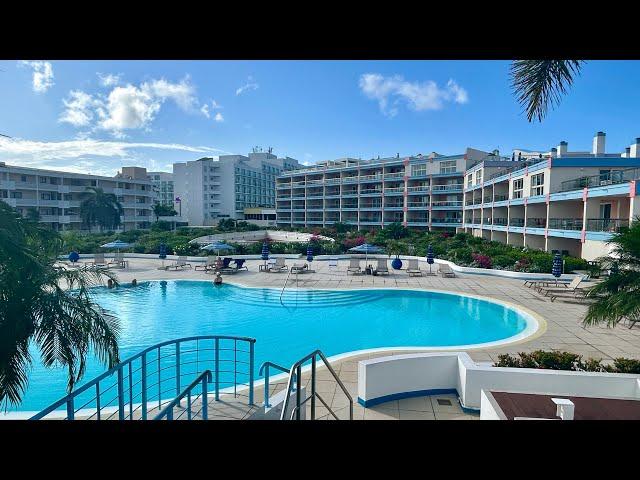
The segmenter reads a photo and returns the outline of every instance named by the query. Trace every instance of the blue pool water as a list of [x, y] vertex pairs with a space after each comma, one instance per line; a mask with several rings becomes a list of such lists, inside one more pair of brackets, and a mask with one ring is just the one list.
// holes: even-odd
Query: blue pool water
[[[318, 347], [328, 356], [359, 350], [387, 347], [430, 347], [460, 346], [493, 342], [511, 338], [533, 328], [527, 316], [503, 305], [465, 296], [423, 291], [397, 290], [373, 290], [339, 291], [286, 289], [280, 304], [280, 290], [243, 288], [226, 284], [216, 287], [210, 282], [186, 281], [143, 282], [134, 288], [95, 289], [95, 300], [119, 318], [121, 323], [120, 350], [123, 360], [151, 345], [171, 339], [200, 335], [235, 335], [255, 338], [255, 373], [263, 362], [269, 360], [288, 367], [299, 358]], [[38, 353], [34, 352], [34, 364], [27, 393], [19, 410], [28, 411], [40, 410], [65, 394], [66, 372], [62, 369], [46, 369], [38, 361]], [[105, 367], [91, 356], [84, 379], [90, 380], [104, 371]]]

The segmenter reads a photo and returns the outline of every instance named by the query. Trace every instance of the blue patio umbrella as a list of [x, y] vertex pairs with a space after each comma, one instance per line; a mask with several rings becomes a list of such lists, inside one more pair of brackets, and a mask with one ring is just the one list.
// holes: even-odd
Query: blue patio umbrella
[[269, 252], [268, 243], [265, 241], [263, 244], [262, 248], [261, 257], [265, 262], [269, 259]]
[[80, 258], [80, 256], [77, 251], [73, 250], [75, 251], [70, 252], [70, 253], [68, 256], [69, 261], [70, 261], [73, 263], [77, 263]]
[[431, 245], [428, 245], [427, 253], [426, 258], [427, 258], [427, 262], [429, 265], [429, 272], [431, 275], [431, 265], [434, 264], [434, 256], [433, 252], [432, 247]]
[[368, 259], [368, 254], [370, 253], [374, 254], [383, 252], [383, 248], [369, 244], [365, 243], [358, 246], [350, 248], [349, 251], [357, 253], [365, 253], [365, 261], [369, 260]]
[[215, 251], [218, 256], [220, 251], [229, 250], [234, 250], [234, 247], [225, 243], [221, 242], [216, 242], [212, 243], [201, 248], [204, 250], [213, 251]]
[[159, 258], [164, 260], [165, 258], [166, 260], [167, 252], [167, 246], [163, 243], [161, 243], [159, 247]]
[[131, 244], [118, 240], [111, 242], [101, 245], [101, 248], [115, 249], [119, 251], [121, 249], [128, 248]]
[[311, 246], [312, 245], [309, 245], [306, 252], [307, 256], [307, 262], [312, 262], [313, 260], [313, 250]]
[[562, 263], [563, 263], [561, 254], [560, 253], [556, 253], [553, 259], [552, 270], [552, 272], [551, 272], [554, 277], [559, 278], [562, 274]]

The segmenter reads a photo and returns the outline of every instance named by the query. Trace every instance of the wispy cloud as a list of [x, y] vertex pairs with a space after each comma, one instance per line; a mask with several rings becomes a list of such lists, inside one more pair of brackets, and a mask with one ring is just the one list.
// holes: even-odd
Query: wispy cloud
[[439, 88], [435, 81], [415, 82], [405, 81], [403, 77], [399, 75], [387, 77], [377, 73], [367, 73], [360, 76], [359, 85], [362, 92], [370, 99], [377, 100], [382, 113], [389, 116], [394, 116], [399, 112], [398, 107], [401, 103], [405, 103], [411, 109], [416, 111], [439, 110], [448, 102], [463, 104], [468, 102], [468, 93], [451, 78], [444, 88]]
[[28, 67], [32, 69], [32, 86], [35, 93], [44, 93], [54, 85], [53, 79], [54, 77], [53, 68], [51, 63], [47, 61], [21, 61], [20, 65]]
[[236, 96], [237, 96], [249, 91], [256, 90], [259, 88], [259, 84], [255, 82], [252, 76], [249, 76], [244, 84], [237, 89], [236, 90]]
[[[211, 114], [211, 110], [223, 109], [221, 108], [224, 108], [215, 101], [217, 100], [212, 100], [211, 103], [211, 107], [206, 103], [201, 106], [200, 110], [203, 115], [207, 118], [210, 118]], [[222, 120], [222, 115], [217, 113], [214, 119], [217, 121], [223, 121], [218, 119], [219, 116]]]
[[92, 173], [98, 173], [96, 169], [100, 169], [101, 174], [113, 174], [124, 162], [152, 168], [155, 161], [142, 153], [146, 151], [179, 151], [197, 154], [205, 154], [209, 156], [232, 153], [213, 147], [188, 145], [173, 143], [132, 142], [98, 140], [94, 139], [78, 139], [69, 141], [47, 142], [22, 139], [9, 139], [0, 137], [0, 160], [7, 162], [25, 166], [56, 169], [75, 172], [88, 173], [88, 165], [92, 167]]
[[219, 112], [215, 114], [214, 121], [220, 123], [224, 121], [224, 119], [223, 115]]
[[103, 74], [99, 72], [95, 74], [98, 76], [100, 84], [104, 87], [110, 87], [118, 85], [123, 74]]

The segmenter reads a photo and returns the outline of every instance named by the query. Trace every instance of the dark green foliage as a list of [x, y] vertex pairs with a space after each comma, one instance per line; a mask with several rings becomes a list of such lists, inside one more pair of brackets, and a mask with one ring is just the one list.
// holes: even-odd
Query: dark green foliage
[[497, 367], [526, 368], [550, 369], [554, 370], [577, 371], [603, 372], [616, 373], [631, 373], [636, 374], [640, 373], [640, 360], [621, 358], [615, 359], [613, 365], [603, 364], [601, 359], [592, 359], [583, 360], [581, 355], [568, 352], [538, 350], [530, 353], [525, 352], [521, 352], [516, 355], [504, 354], [498, 356], [498, 361], [493, 364]]

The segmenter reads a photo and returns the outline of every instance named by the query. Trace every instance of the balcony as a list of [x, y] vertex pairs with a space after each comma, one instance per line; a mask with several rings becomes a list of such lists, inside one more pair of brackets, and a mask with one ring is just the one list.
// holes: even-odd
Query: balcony
[[388, 194], [395, 193], [403, 193], [404, 191], [404, 187], [392, 187], [388, 188], [385, 188], [384, 190], [385, 194], [390, 193]]
[[532, 228], [546, 228], [546, 218], [527, 218], [526, 222], [526, 226]]
[[463, 201], [436, 201], [432, 202], [432, 207], [449, 207], [462, 208], [463, 204]]
[[490, 225], [492, 224], [492, 218], [484, 218], [483, 223], [483, 224]]
[[514, 227], [524, 227], [524, 225], [525, 223], [523, 218], [510, 218], [509, 221], [509, 226]]
[[618, 232], [623, 227], [629, 227], [629, 219], [595, 218], [597, 219], [587, 219], [586, 224], [586, 231], [609, 232], [613, 233]]
[[498, 226], [507, 226], [507, 222], [508, 223], [506, 218], [494, 218], [492, 224]]
[[398, 179], [403, 179], [405, 174], [404, 170], [400, 172], [396, 172], [386, 173], [384, 174], [384, 178], [385, 180]]
[[564, 192], [565, 191], [577, 190], [589, 187], [594, 187], [618, 184], [640, 179], [640, 168], [630, 168], [630, 169], [611, 171], [597, 175], [580, 177], [576, 179], [562, 182], [561, 185], [560, 191]]
[[462, 190], [463, 188], [463, 184], [448, 184], [444, 185], [432, 185], [431, 189], [435, 192], [454, 190]]
[[572, 230], [582, 230], [583, 224], [583, 219], [579, 218], [549, 218], [549, 229]]
[[496, 202], [504, 201], [508, 200], [508, 196], [506, 195], [494, 195], [493, 201]]
[[442, 224], [461, 225], [462, 223], [462, 219], [460, 218], [432, 218], [432, 223]]
[[407, 205], [410, 208], [423, 208], [428, 209], [430, 205], [430, 203], [428, 202], [408, 202]]
[[361, 190], [360, 195], [380, 195], [382, 194], [382, 190], [380, 189], [363, 189], [365, 190]]
[[419, 186], [411, 186], [407, 187], [407, 191], [410, 193], [423, 192], [429, 192], [431, 188], [429, 185], [421, 185]]

